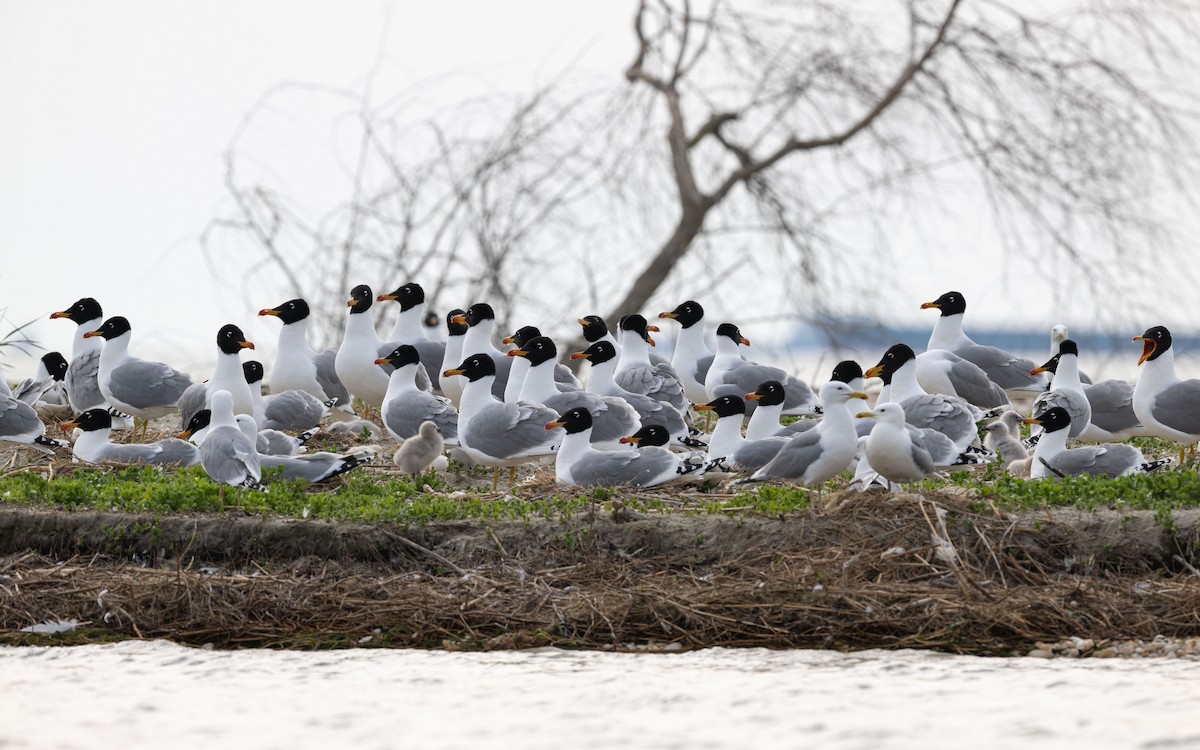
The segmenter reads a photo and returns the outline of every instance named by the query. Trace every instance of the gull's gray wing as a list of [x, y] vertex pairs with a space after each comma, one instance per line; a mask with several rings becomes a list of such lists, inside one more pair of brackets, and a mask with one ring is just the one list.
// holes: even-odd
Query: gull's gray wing
[[193, 384], [190, 377], [162, 363], [140, 360], [131, 360], [115, 368], [110, 375], [109, 386], [113, 396], [120, 401], [136, 409], [149, 409], [177, 404], [185, 391]]
[[1167, 388], [1156, 397], [1152, 409], [1153, 417], [1168, 427], [1190, 435], [1200, 434], [1200, 380], [1193, 379], [1179, 382]]
[[714, 354], [709, 354], [700, 358], [696, 362], [696, 367], [694, 373], [694, 379], [701, 384], [705, 383], [707, 375], [715, 356]]
[[39, 380], [29, 378], [21, 382], [16, 388], [12, 390], [12, 396], [18, 400], [33, 406], [42, 396], [55, 382], [52, 376], [47, 376]]
[[[424, 362], [428, 361], [441, 363], [441, 359], [433, 360], [425, 360], [418, 347], [418, 361], [415, 382], [418, 389], [428, 392], [434, 390], [440, 390], [440, 384], [437, 378], [438, 373], [435, 366], [432, 370], [425, 367]], [[378, 357], [383, 358], [389, 356], [394, 350], [405, 343], [403, 342], [387, 342], [381, 344], [377, 351]], [[384, 363], [377, 366], [389, 377], [396, 368], [390, 364]]]
[[558, 418], [558, 414], [544, 405], [523, 401], [513, 403], [499, 403], [487, 406], [469, 421], [459, 440], [470, 448], [490, 456], [501, 459], [517, 458], [523, 455], [544, 455], [550, 453], [550, 445], [556, 442], [556, 436], [545, 428], [545, 424]]
[[190, 442], [175, 438], [168, 438], [151, 444], [160, 448], [160, 452], [150, 462], [159, 465], [191, 466], [200, 462], [199, 448]]
[[247, 437], [236, 427], [225, 425], [210, 430], [200, 448], [200, 459], [205, 472], [215, 481], [235, 486], [242, 485], [248, 478], [257, 482], [261, 480], [261, 463], [259, 455]]
[[44, 426], [33, 407], [14, 398], [0, 399], [0, 440], [23, 443], [31, 443], [35, 438], [44, 434]]
[[790, 438], [776, 437], [770, 437], [762, 439], [746, 441], [735, 453], [731, 458], [738, 467], [745, 471], [752, 472], [761, 468], [772, 461], [790, 441]]
[[1068, 436], [1072, 438], [1078, 437], [1087, 427], [1091, 419], [1092, 410], [1089, 401], [1085, 395], [1074, 391], [1055, 391], [1051, 390], [1042, 393], [1033, 401], [1032, 414], [1036, 416], [1054, 407], [1062, 407], [1068, 414], [1071, 420]]
[[458, 436], [458, 413], [446, 399], [423, 393], [414, 394], [410, 392], [385, 402], [382, 413], [384, 424], [395, 437], [406, 440], [418, 434], [420, 424], [425, 421], [433, 421], [437, 426], [444, 440], [456, 440]]
[[674, 476], [674, 470], [678, 464], [676, 458], [665, 449], [657, 447], [649, 447], [634, 451], [595, 451], [587, 455], [571, 467], [571, 476], [577, 484], [586, 486], [601, 485], [625, 485], [648, 486], [659, 483]]
[[545, 405], [561, 416], [574, 408], [586, 408], [593, 418], [593, 428], [591, 442], [609, 442], [634, 433], [640, 427], [640, 419], [637, 411], [624, 400], [614, 397], [601, 397], [587, 391], [576, 391], [562, 392], [546, 400]]
[[260, 456], [261, 465], [264, 471], [280, 469], [280, 475], [284, 480], [301, 479], [314, 483], [327, 480], [369, 461], [371, 454], [353, 454], [343, 455], [330, 452], [317, 452], [319, 453], [293, 456]]
[[582, 390], [582, 385], [569, 368], [560, 363], [556, 363], [554, 371], [554, 379], [560, 391], [564, 391]]
[[64, 380], [67, 390], [68, 400], [74, 413], [78, 414], [91, 408], [95, 408], [104, 404], [105, 399], [99, 388], [98, 379], [100, 350], [93, 350], [75, 357], [70, 364]]
[[1097, 427], [1111, 433], [1116, 433], [1138, 427], [1140, 424], [1132, 406], [1134, 386], [1124, 380], [1110, 379], [1085, 387], [1084, 391], [1091, 408], [1091, 423]]
[[952, 351], [953, 353], [973, 363], [982, 369], [988, 378], [1005, 390], [1015, 389], [1040, 390], [1044, 387], [1044, 378], [1029, 375], [1029, 372], [1038, 366], [1034, 362], [1016, 356], [995, 347], [977, 344], [972, 344]]
[[338, 398], [337, 407], [347, 410], [351, 410], [351, 396], [336, 374], [335, 363], [337, 350], [333, 348], [328, 348], [316, 354], [313, 359], [316, 370], [316, 379], [323, 391], [326, 399]]
[[193, 416], [198, 412], [206, 408], [207, 394], [207, 384], [202, 382], [192, 384], [184, 390], [177, 403], [181, 419], [180, 424], [182, 429], [186, 429]]
[[[947, 436], [935, 430], [928, 428], [917, 428], [910, 425], [906, 425], [910, 433], [918, 435], [923, 447], [930, 457], [935, 466], [951, 466], [956, 462], [960, 453], [955, 443]], [[926, 470], [927, 474], [933, 470]]]
[[958, 396], [976, 406], [986, 409], [1008, 404], [1009, 400], [1004, 390], [989, 378], [983, 369], [971, 362], [951, 352], [946, 352], [949, 356], [947, 374]]
[[1064, 451], [1048, 461], [1052, 467], [1067, 476], [1083, 474], [1114, 477], [1122, 475], [1138, 467], [1145, 460], [1137, 448], [1124, 444], [1109, 444], [1097, 446], [1086, 446]]
[[793, 479], [801, 477], [809, 467], [818, 460], [823, 452], [820, 442], [822, 433], [818, 430], [810, 430], [791, 437], [780, 447], [775, 455], [754, 474], [754, 478], [760, 479], [769, 478]]
[[264, 423], [261, 427], [280, 430], [292, 430], [303, 431], [316, 426], [325, 412], [325, 405], [312, 394], [297, 390], [288, 390], [283, 392], [265, 397], [264, 404]]
[[644, 394], [628, 393], [612, 398], [618, 398], [631, 406], [638, 415], [643, 426], [656, 425], [662, 426], [673, 436], [687, 433], [687, 426], [683, 416], [676, 408], [665, 402], [656, 400]]
[[688, 405], [682, 383], [674, 369], [668, 365], [659, 364], [651, 367], [633, 367], [618, 372], [613, 378], [619, 386], [634, 393], [642, 394], [674, 406], [681, 414], [687, 413]]
[[[438, 368], [445, 357], [445, 342], [423, 339], [412, 345], [417, 349], [419, 361], [429, 379], [432, 390], [441, 391], [440, 384], [440, 372]], [[385, 356], [393, 351], [393, 349], [381, 356]], [[418, 380], [420, 375], [418, 372]]]
[[927, 449], [924, 444], [922, 435], [910, 431], [907, 432], [910, 442], [911, 457], [918, 469], [924, 474], [929, 474], [935, 472], [935, 466], [930, 453]]
[[962, 453], [977, 436], [975, 424], [969, 408], [963, 400], [953, 397], [937, 394], [926, 394], [908, 398], [901, 403], [908, 423], [919, 428], [931, 428], [949, 437]]

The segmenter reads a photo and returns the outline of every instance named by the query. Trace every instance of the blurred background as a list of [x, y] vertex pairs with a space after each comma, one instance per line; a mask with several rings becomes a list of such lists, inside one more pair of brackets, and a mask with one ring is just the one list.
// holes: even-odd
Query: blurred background
[[[705, 305], [711, 326], [733, 320], [755, 344], [754, 355], [813, 378], [846, 355], [872, 363], [895, 340], [923, 348], [935, 314], [918, 305], [954, 288], [969, 300], [965, 329], [977, 340], [1045, 359], [1052, 324], [1067, 324], [1092, 375], [1134, 377], [1138, 348], [1129, 339], [1155, 323], [1173, 327], [1179, 352], [1196, 351], [1196, 111], [1195, 9], [1186, 3], [904, 1], [832, 2], [383, 2], [0, 2], [0, 173], [0, 337], [0, 360], [12, 378], [28, 375], [43, 349], [69, 350], [74, 325], [46, 317], [86, 295], [133, 322], [135, 353], [207, 375], [217, 328], [237, 322], [270, 361], [279, 321], [256, 318], [256, 310], [302, 295], [319, 311], [314, 344], [336, 344], [350, 286], [366, 282], [378, 293], [418, 280], [438, 312], [484, 300], [497, 307], [503, 331], [534, 323], [561, 340], [578, 336], [577, 317], [641, 311], [650, 317], [691, 297]], [[386, 332], [395, 311], [379, 306], [378, 326]]]

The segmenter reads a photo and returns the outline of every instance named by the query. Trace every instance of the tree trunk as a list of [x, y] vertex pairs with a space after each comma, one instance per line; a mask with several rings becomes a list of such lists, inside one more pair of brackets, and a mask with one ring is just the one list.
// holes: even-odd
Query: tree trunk
[[673, 233], [656, 254], [650, 264], [633, 283], [624, 299], [613, 308], [605, 319], [617, 336], [615, 328], [620, 316], [640, 312], [651, 296], [655, 293], [691, 247], [692, 242], [702, 229], [710, 205], [702, 205], [684, 209]]

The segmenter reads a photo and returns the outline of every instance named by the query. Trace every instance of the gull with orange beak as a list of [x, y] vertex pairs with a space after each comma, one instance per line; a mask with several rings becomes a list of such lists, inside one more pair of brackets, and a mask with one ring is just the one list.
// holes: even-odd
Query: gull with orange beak
[[184, 430], [195, 413], [204, 408], [211, 408], [211, 394], [219, 390], [229, 391], [235, 414], [254, 415], [254, 402], [250, 387], [246, 380], [239, 356], [244, 349], [254, 349], [254, 344], [245, 337], [241, 329], [233, 324], [227, 324], [218, 331], [216, 364], [212, 375], [207, 381], [193, 384], [184, 391], [178, 402], [181, 419], [180, 428]]
[[682, 414], [687, 414], [688, 404], [680, 378], [673, 368], [665, 362], [656, 363], [651, 360], [649, 347], [654, 345], [653, 339], [649, 336], [646, 319], [637, 313], [623, 317], [619, 325], [621, 333], [621, 352], [614, 376], [616, 384], [629, 391], [642, 394], [671, 405]]
[[[374, 409], [380, 408], [388, 386], [391, 366], [374, 364], [378, 358], [387, 356], [403, 342], [383, 342], [374, 329], [372, 309], [374, 299], [370, 286], [358, 285], [353, 288], [347, 304], [348, 312], [342, 341], [335, 358], [335, 369], [339, 378], [353, 396], [357, 397]], [[432, 379], [424, 367], [420, 366], [417, 376], [417, 386], [423, 390], [433, 390]]]
[[444, 444], [452, 446], [458, 445], [459, 414], [448, 400], [417, 388], [416, 375], [420, 362], [418, 349], [406, 344], [398, 347], [386, 357], [375, 360], [379, 364], [388, 364], [396, 369], [391, 373], [388, 389], [381, 406], [381, 417], [385, 427], [391, 436], [401, 442], [418, 436], [422, 424], [428, 421], [434, 424]]
[[587, 408], [572, 408], [560, 417], [545, 424], [545, 430], [549, 432], [562, 428], [566, 432], [555, 460], [555, 472], [557, 481], [562, 484], [584, 486], [626, 486], [651, 487], [701, 472], [706, 464], [700, 460], [688, 460], [663, 448], [650, 446], [635, 451], [627, 450], [605, 451], [592, 447], [591, 433], [594, 422]]
[[1181, 447], [1180, 462], [1184, 461], [1184, 448], [1195, 445], [1200, 439], [1200, 379], [1181, 380], [1177, 375], [1174, 366], [1171, 333], [1164, 326], [1154, 326], [1132, 340], [1143, 342], [1143, 350], [1137, 364], [1143, 369], [1134, 388], [1133, 401], [1134, 412], [1146, 431], [1151, 435], [1178, 443]]
[[102, 308], [94, 298], [87, 297], [79, 300], [65, 310], [55, 312], [50, 315], [50, 319], [67, 319], [77, 324], [72, 344], [72, 355], [64, 382], [69, 403], [74, 413], [79, 414], [89, 409], [104, 406], [106, 401], [99, 388], [98, 378], [100, 351], [105, 341], [99, 337], [85, 337], [86, 333], [99, 327], [103, 321]]
[[[783, 385], [785, 396], [782, 414], [811, 414], [818, 400], [808, 384], [790, 375], [780, 368], [750, 363], [741, 357], [739, 346], [750, 346], [750, 341], [743, 336], [737, 326], [731, 323], [722, 323], [717, 330], [717, 351], [706, 375], [705, 388], [710, 400], [725, 395], [732, 395], [741, 398], [748, 392], [753, 391], [766, 381], [778, 381]], [[747, 412], [752, 414], [758, 403], [751, 401], [747, 406]]]
[[337, 350], [331, 347], [319, 352], [313, 350], [307, 339], [310, 309], [303, 298], [294, 298], [274, 307], [261, 309], [257, 315], [277, 318], [282, 322], [269, 381], [271, 392], [276, 393], [294, 390], [306, 392], [324, 403], [337, 398], [331, 414], [340, 419], [353, 417], [351, 395], [337, 376], [335, 362]]
[[1035, 479], [1080, 475], [1116, 477], [1125, 475], [1150, 472], [1170, 462], [1170, 459], [1147, 461], [1136, 447], [1125, 444], [1111, 444], [1067, 449], [1066, 444], [1071, 418], [1066, 409], [1055, 406], [1036, 417], [1025, 419], [1025, 423], [1043, 427], [1043, 434], [1034, 451], [1030, 478]]
[[122, 412], [141, 420], [144, 434], [148, 420], [156, 419], [174, 412], [184, 391], [193, 384], [189, 376], [163, 363], [144, 360], [129, 354], [131, 327], [129, 321], [120, 315], [108, 319], [97, 329], [84, 333], [86, 337], [100, 336], [106, 340], [101, 352], [98, 377], [99, 387], [107, 402]]
[[704, 308], [695, 300], [688, 300], [677, 306], [672, 310], [659, 313], [659, 318], [675, 320], [681, 327], [672, 354], [671, 363], [683, 382], [687, 398], [694, 403], [702, 403], [710, 399], [704, 384], [715, 355], [706, 342], [704, 336]]
[[198, 446], [178, 438], [170, 438], [146, 444], [128, 443], [113, 444], [110, 440], [112, 417], [107, 409], [95, 408], [86, 411], [74, 419], [59, 425], [62, 432], [68, 432], [77, 428], [82, 432], [72, 446], [73, 456], [86, 464], [108, 461], [120, 463], [138, 463], [160, 465], [190, 466], [200, 462]]
[[[517, 358], [512, 360], [509, 376], [505, 388], [503, 400], [511, 402], [525, 398], [520, 394], [529, 370], [529, 359], [516, 354], [510, 349], [507, 356]], [[555, 362], [552, 374], [555, 387], [559, 392], [581, 391], [583, 386], [566, 365]], [[522, 326], [511, 335], [504, 338], [502, 343], [524, 350], [530, 341], [543, 335], [537, 326]]]
[[426, 369], [434, 390], [441, 390], [437, 372], [432, 369], [444, 360], [446, 343], [429, 339], [424, 323], [425, 293], [420, 283], [410, 282], [399, 287], [392, 292], [378, 295], [376, 302], [393, 301], [398, 302], [399, 312], [387, 340], [397, 345], [404, 344], [411, 345], [417, 349], [422, 363], [430, 363]]
[[1060, 406], [1066, 410], [1071, 419], [1068, 438], [1080, 438], [1090, 424], [1092, 410], [1089, 400], [1085, 394], [1080, 380], [1078, 364], [1078, 347], [1074, 341], [1067, 339], [1060, 343], [1059, 352], [1045, 364], [1030, 371], [1032, 375], [1047, 372], [1052, 373], [1051, 388], [1037, 397], [1033, 403], [1032, 414], [1037, 415], [1055, 406]]

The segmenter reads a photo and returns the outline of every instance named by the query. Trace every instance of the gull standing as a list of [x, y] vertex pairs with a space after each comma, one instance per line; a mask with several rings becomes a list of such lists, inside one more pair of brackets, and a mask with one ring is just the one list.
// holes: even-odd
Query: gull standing
[[442, 457], [444, 448], [444, 441], [437, 425], [431, 421], [426, 421], [421, 423], [415, 436], [405, 440], [395, 453], [392, 460], [405, 474], [414, 475], [422, 473]]
[[1136, 416], [1149, 434], [1178, 443], [1180, 447], [1180, 465], [1184, 463], [1184, 448], [1200, 442], [1200, 379], [1181, 380], [1175, 372], [1171, 333], [1164, 326], [1154, 326], [1132, 340], [1143, 342], [1143, 350], [1138, 362], [1138, 366], [1144, 366], [1134, 389], [1133, 406]]
[[250, 387], [246, 380], [239, 356], [243, 349], [254, 349], [254, 344], [246, 338], [241, 329], [233, 324], [226, 324], [219, 329], [217, 336], [217, 357], [213, 373], [207, 382], [195, 383], [189, 386], [180, 397], [178, 403], [181, 419], [181, 428], [185, 427], [195, 413], [203, 408], [210, 408], [209, 398], [211, 393], [221, 389], [230, 393], [235, 414], [254, 414], [254, 403]]
[[1011, 394], [1020, 393], [1036, 393], [1045, 390], [1045, 379], [1029, 374], [1036, 364], [995, 347], [977, 344], [963, 332], [963, 319], [966, 307], [965, 299], [960, 292], [950, 291], [930, 302], [923, 303], [920, 309], [938, 309], [940, 314], [934, 326], [928, 345], [928, 350], [945, 349], [980, 367], [990, 380]]
[[[360, 398], [367, 405], [376, 409], [380, 408], [388, 386], [390, 372], [374, 362], [379, 358], [385, 357], [398, 346], [400, 342], [386, 343], [380, 339], [374, 327], [372, 308], [374, 300], [370, 286], [358, 285], [352, 289], [350, 298], [347, 303], [348, 310], [343, 338], [335, 358], [335, 368], [339, 378], [353, 396]], [[423, 390], [429, 390], [432, 384], [424, 367], [418, 366], [417, 385]]]
[[295, 298], [276, 307], [261, 309], [257, 315], [277, 317], [283, 324], [279, 334], [276, 356], [271, 372], [270, 383], [272, 392], [295, 390], [307, 392], [323, 403], [337, 399], [334, 409], [335, 416], [353, 417], [350, 393], [338, 378], [335, 365], [336, 349], [329, 348], [318, 353], [312, 349], [307, 340], [307, 332], [310, 310], [305, 299]]
[[[434, 424], [440, 436], [439, 442], [443, 441], [451, 445], [458, 445], [459, 425], [459, 414], [447, 399], [421, 390], [416, 386], [416, 375], [420, 361], [419, 349], [406, 344], [398, 347], [386, 357], [378, 360], [381, 364], [385, 362], [395, 368], [391, 374], [388, 388], [381, 407], [381, 417], [385, 428], [397, 441], [405, 441], [418, 435], [422, 425], [428, 422]], [[446, 383], [452, 382], [456, 378], [447, 378]]]
[[227, 391], [215, 391], [211, 396], [211, 423], [206, 436], [200, 446], [200, 461], [207, 475], [219, 484], [223, 493], [225, 485], [250, 489], [265, 490], [261, 483], [261, 461], [252, 439], [246, 435], [238, 425], [233, 410], [233, 398]]
[[[463, 341], [462, 352], [464, 359], [481, 353], [492, 359], [495, 371], [492, 384], [493, 394], [497, 399], [503, 399], [512, 363], [511, 359], [503, 352], [496, 348], [493, 342], [496, 322], [493, 308], [488, 303], [475, 303], [469, 307], [464, 315], [458, 320], [467, 324], [468, 328]], [[462, 386], [465, 395], [466, 386]]]
[[[446, 318], [447, 334], [443, 359], [439, 372], [454, 368], [463, 360], [462, 347], [465, 335], [468, 329], [465, 318], [465, 311], [457, 308], [447, 313]], [[439, 377], [439, 381], [443, 393], [457, 409], [462, 395], [462, 384], [458, 378], [450, 378], [444, 381]]]
[[84, 333], [88, 337], [99, 336], [106, 340], [101, 352], [98, 379], [99, 387], [107, 402], [121, 411], [143, 421], [143, 433], [148, 421], [171, 414], [184, 392], [193, 383], [189, 376], [163, 363], [143, 360], [129, 354], [131, 327], [128, 320], [120, 315], [108, 319], [97, 329]]
[[99, 328], [103, 321], [102, 308], [94, 298], [84, 297], [65, 310], [55, 312], [50, 315], [51, 319], [65, 318], [77, 324], [76, 332], [72, 342], [72, 357], [65, 380], [68, 400], [75, 413], [81, 413], [89, 409], [105, 406], [105, 398], [99, 387], [98, 379], [100, 352], [104, 342], [103, 338], [86, 336], [87, 332]]
[[872, 469], [890, 481], [901, 484], [919, 481], [935, 471], [934, 461], [919, 435], [907, 429], [904, 408], [892, 401], [877, 405], [873, 410], [862, 413], [858, 416], [875, 418], [875, 424], [868, 437], [866, 448], [866, 457]]
[[788, 437], [769, 437], [751, 440], [742, 436], [741, 427], [746, 409], [744, 400], [733, 396], [721, 396], [707, 403], [695, 406], [696, 411], [711, 411], [716, 414], [717, 420], [708, 441], [708, 457], [711, 462], [728, 470], [752, 472], [768, 464], [789, 441]]
[[[443, 342], [430, 340], [427, 335], [424, 324], [425, 292], [419, 283], [408, 283], [401, 286], [391, 293], [378, 295], [377, 301], [396, 301], [399, 305], [400, 311], [389, 335], [389, 341], [399, 344], [407, 344], [417, 348], [421, 362], [429, 363], [433, 366], [444, 360], [446, 346]], [[438, 372], [426, 369], [433, 390], [441, 391]]]
[[968, 403], [957, 397], [940, 394], [928, 394], [921, 387], [916, 378], [915, 354], [911, 348], [904, 344], [896, 344], [887, 350], [878, 364], [864, 373], [869, 377], [880, 376], [889, 387], [888, 400], [898, 403], [904, 408], [907, 422], [919, 428], [931, 428], [947, 436], [954, 444], [959, 454], [966, 453], [978, 437], [975, 421], [981, 414]]
[[671, 362], [683, 384], [687, 398], [694, 403], [703, 403], [711, 399], [705, 387], [706, 377], [715, 355], [705, 342], [703, 325], [704, 313], [703, 307], [695, 300], [687, 300], [670, 311], [659, 313], [659, 318], [674, 319], [681, 327], [672, 355]]
[[1035, 416], [1052, 407], [1058, 406], [1064, 408], [1070, 417], [1071, 422], [1067, 438], [1080, 438], [1089, 425], [1091, 417], [1091, 405], [1084, 391], [1079, 377], [1078, 358], [1078, 348], [1074, 341], [1067, 339], [1060, 343], [1059, 352], [1047, 363], [1030, 371], [1032, 375], [1048, 372], [1053, 373], [1049, 390], [1041, 394], [1034, 400], [1032, 412]]
[[852, 390], [846, 383], [831, 380], [820, 387], [820, 401], [824, 414], [819, 426], [791, 437], [774, 458], [750, 477], [751, 481], [782, 479], [792, 480], [804, 485], [818, 485], [832, 478], [849, 466], [854, 457], [858, 438], [853, 419], [847, 405], [851, 399], [867, 399], [866, 393]]

